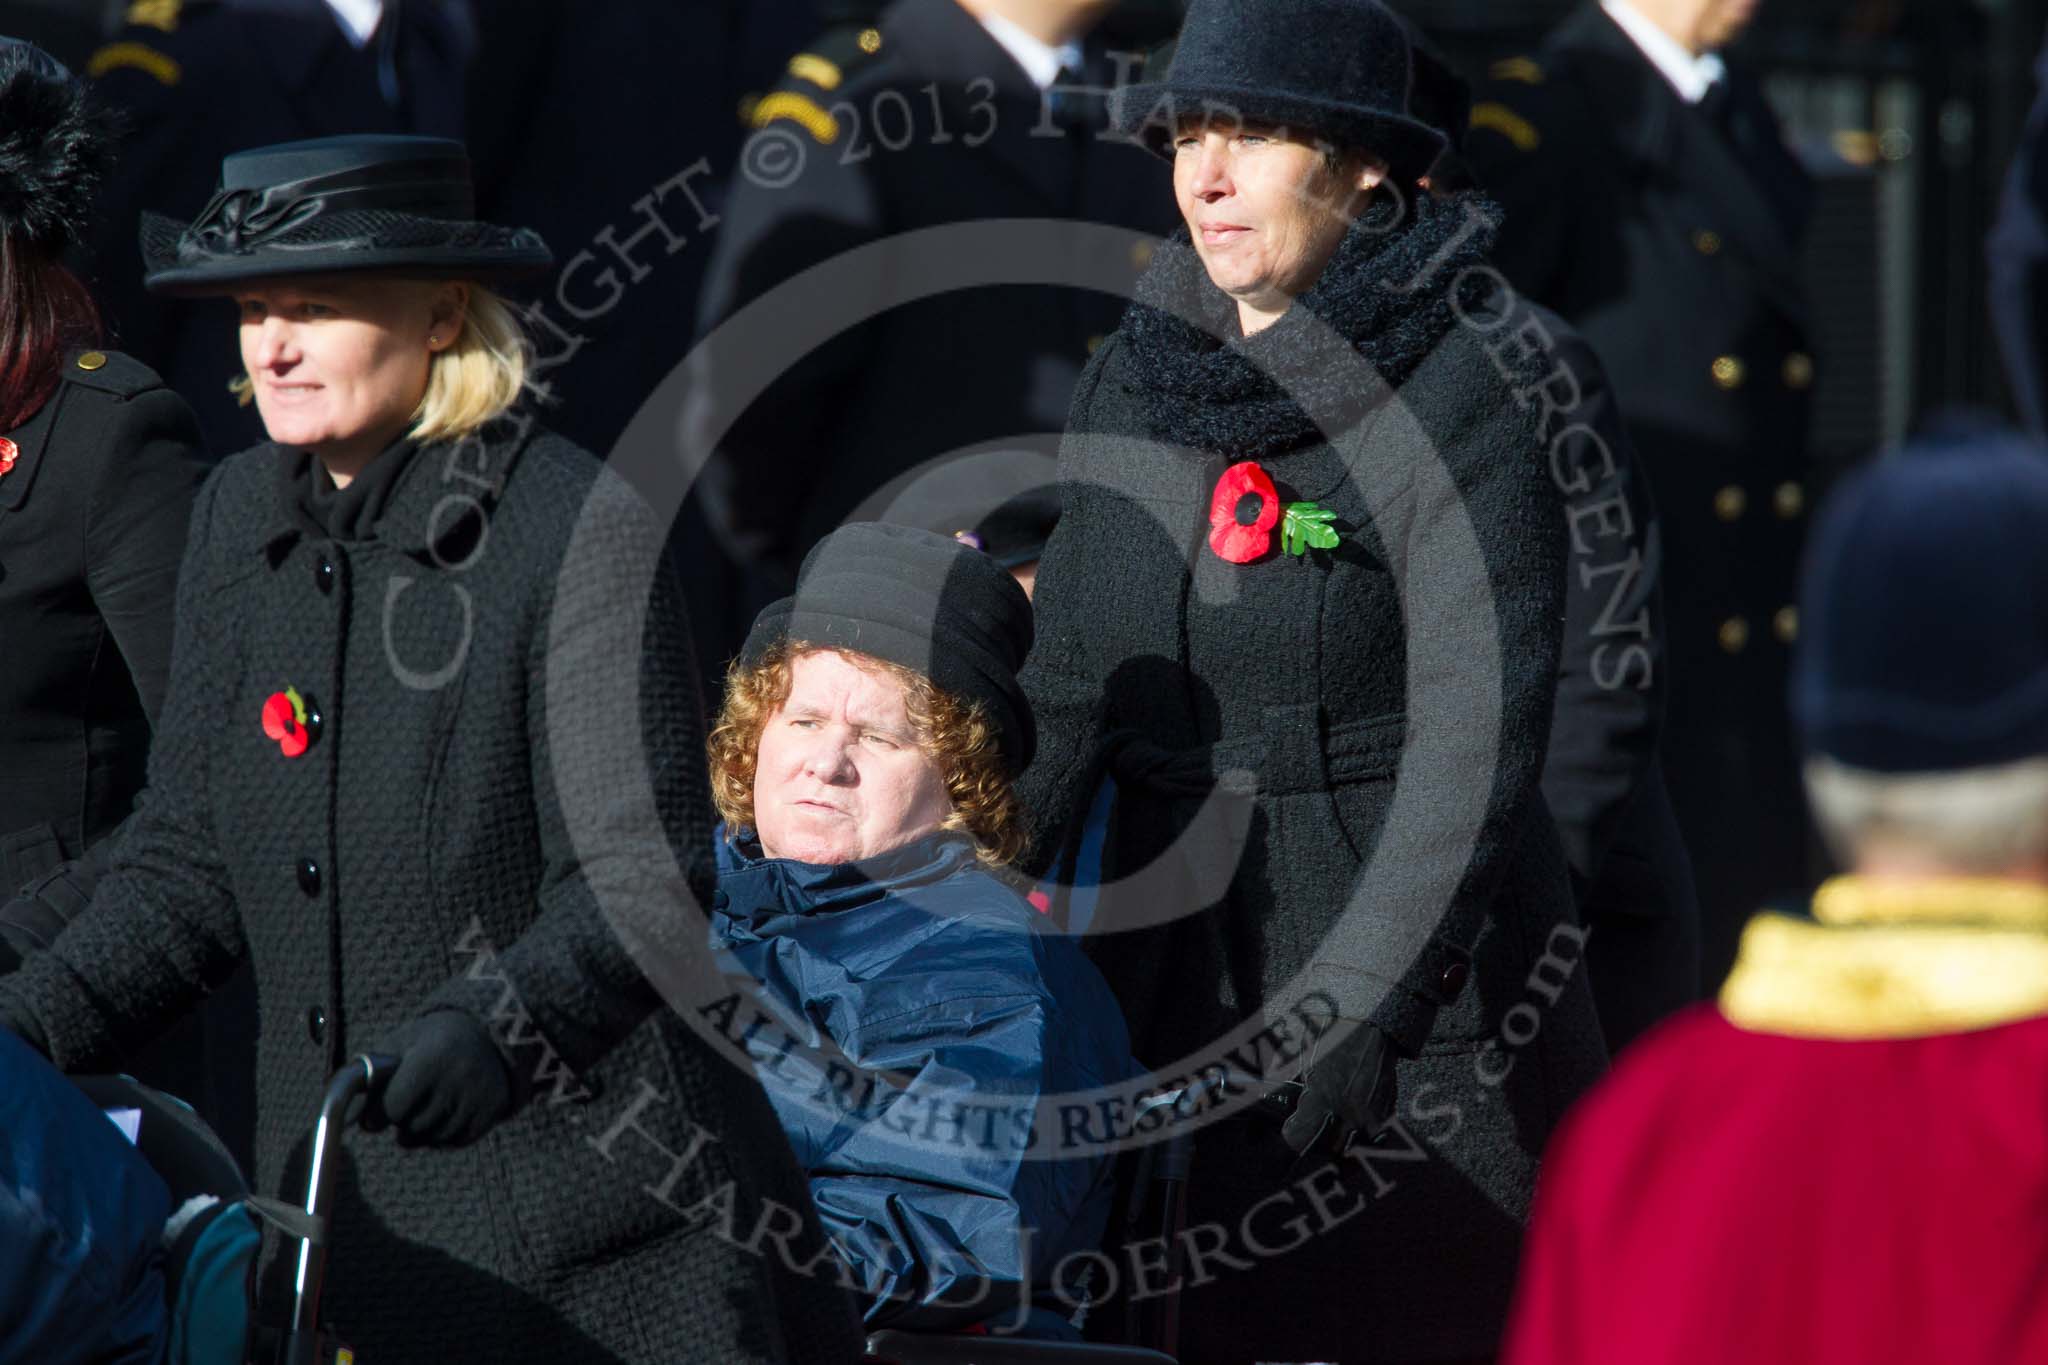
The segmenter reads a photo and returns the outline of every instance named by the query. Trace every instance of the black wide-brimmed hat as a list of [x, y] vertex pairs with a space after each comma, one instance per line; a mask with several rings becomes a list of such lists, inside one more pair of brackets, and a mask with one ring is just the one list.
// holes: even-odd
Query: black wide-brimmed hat
[[492, 279], [544, 271], [553, 259], [537, 233], [477, 221], [469, 159], [461, 142], [425, 137], [352, 135], [272, 145], [232, 154], [223, 160], [219, 190], [189, 226], [154, 213], [144, 213], [141, 234], [148, 290], [169, 294], [218, 293], [250, 281], [300, 275], [374, 271], [431, 278]]
[[1112, 125], [1119, 134], [1138, 138], [1159, 155], [1168, 155], [1176, 123], [1190, 117], [1215, 124], [1268, 123], [1384, 159], [1397, 180], [1408, 182], [1425, 175], [1446, 146], [1443, 135], [1415, 117], [1410, 106], [1414, 67], [1407, 33], [1400, 20], [1376, 0], [1193, 0], [1164, 80], [1127, 86], [1112, 95]]
[[1035, 725], [1017, 676], [1033, 643], [1032, 607], [1013, 578], [986, 555], [950, 537], [913, 527], [855, 522], [838, 528], [815, 546], [802, 562], [796, 594], [762, 610], [740, 654], [743, 665], [757, 664], [773, 646], [793, 640], [824, 648], [854, 651], [911, 669], [957, 699], [980, 704], [999, 735], [1011, 774], [1023, 771], [1035, 752]]
[[33, 43], [0, 36], [0, 234], [24, 239], [41, 249], [55, 253], [83, 238], [89, 220], [95, 191], [113, 164], [115, 135], [111, 114], [89, 98], [84, 87], [61, 63]]

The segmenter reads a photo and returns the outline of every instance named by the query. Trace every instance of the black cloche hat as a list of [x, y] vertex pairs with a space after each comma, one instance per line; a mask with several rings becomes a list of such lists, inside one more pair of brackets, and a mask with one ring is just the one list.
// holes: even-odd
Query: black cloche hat
[[1033, 642], [1032, 607], [1020, 586], [988, 556], [952, 538], [915, 527], [854, 522], [837, 529], [814, 546], [802, 563], [796, 594], [769, 605], [759, 614], [739, 657], [744, 665], [759, 663], [771, 647], [794, 639], [823, 648], [855, 651], [908, 668], [958, 699], [979, 704], [998, 731], [1011, 774], [1021, 772], [1034, 755], [1036, 738], [1032, 713], [1017, 677]]
[[536, 233], [476, 221], [469, 158], [458, 141], [413, 136], [351, 135], [278, 144], [232, 154], [223, 160], [219, 190], [190, 225], [145, 212], [141, 230], [146, 288], [162, 294], [222, 293], [248, 281], [298, 275], [374, 271], [438, 278], [493, 279], [545, 270], [553, 259]]
[[88, 98], [85, 88], [60, 62], [32, 43], [0, 36], [0, 234], [23, 239], [44, 250], [58, 252], [81, 239], [89, 222], [95, 191], [113, 165], [115, 137], [111, 114]]
[[1401, 21], [1377, 0], [1193, 0], [1164, 80], [1128, 85], [1112, 97], [1112, 123], [1118, 134], [1140, 138], [1153, 152], [1167, 156], [1176, 121], [1183, 117], [1270, 122], [1385, 159], [1396, 179], [1410, 182], [1426, 174], [1446, 146], [1443, 135], [1415, 117], [1410, 104], [1414, 77], [1409, 37]]

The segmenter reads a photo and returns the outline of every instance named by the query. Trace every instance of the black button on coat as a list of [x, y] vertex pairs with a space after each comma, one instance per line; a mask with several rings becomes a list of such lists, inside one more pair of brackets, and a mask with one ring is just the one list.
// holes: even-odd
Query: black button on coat
[[[742, 1241], [772, 1199], [821, 1247], [801, 1176], [755, 1078], [712, 1054], [663, 1004], [639, 965], [665, 949], [691, 953], [680, 917], [639, 914], [680, 900], [672, 846], [702, 904], [710, 896], [710, 816], [698, 700], [672, 584], [632, 574], [660, 543], [641, 504], [588, 454], [507, 420], [477, 442], [418, 450], [365, 539], [330, 541], [302, 521], [279, 466], [306, 458], [264, 445], [225, 461], [201, 491], [180, 584], [178, 637], [149, 789], [91, 908], [58, 943], [0, 986], [6, 1012], [37, 1019], [66, 1069], [100, 1068], [174, 1018], [246, 958], [266, 1022], [258, 1047], [257, 1189], [301, 1198], [311, 1123], [331, 1070], [429, 1008], [463, 1009], [489, 1025], [529, 1100], [473, 1147], [417, 1151], [352, 1129], [341, 1140], [327, 1314], [366, 1360], [845, 1361], [854, 1351], [850, 1307], [830, 1281], [796, 1280], [776, 1254], [752, 1255], [677, 1212], [723, 1193]], [[319, 705], [326, 723], [303, 755], [291, 758], [262, 725], [265, 699], [289, 687]], [[554, 700], [589, 696], [640, 658], [640, 715], [567, 716]], [[621, 746], [644, 763], [655, 808], [637, 818], [618, 769], [592, 757]], [[590, 575], [557, 576], [585, 499], [591, 499]], [[639, 952], [629, 955], [606, 912], [629, 904]], [[314, 572], [323, 560], [337, 568], [327, 593]]]

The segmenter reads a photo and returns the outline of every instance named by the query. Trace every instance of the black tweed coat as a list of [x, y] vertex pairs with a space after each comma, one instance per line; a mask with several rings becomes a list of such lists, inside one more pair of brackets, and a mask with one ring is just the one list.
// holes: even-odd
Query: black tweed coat
[[[1265, 1016], [1280, 1032], [1235, 1050], [1234, 1065], [1276, 1079], [1302, 1067], [1303, 1027], [1288, 1015], [1340, 1013], [1384, 1028], [1403, 1054], [1388, 1189], [1348, 1162], [1326, 1217], [1307, 1211], [1277, 1131], [1237, 1119], [1202, 1130], [1189, 1218], [1225, 1230], [1220, 1252], [1188, 1290], [1183, 1359], [1196, 1364], [1264, 1359], [1415, 1361], [1478, 1357], [1496, 1349], [1537, 1160], [1550, 1127], [1604, 1065], [1561, 848], [1538, 789], [1556, 686], [1563, 610], [1563, 517], [1533, 413], [1515, 399], [1516, 354], [1499, 314], [1471, 304], [1461, 325], [1447, 299], [1450, 280], [1477, 260], [1484, 232], [1460, 240], [1460, 208], [1425, 209], [1422, 222], [1381, 249], [1355, 231], [1314, 290], [1266, 333], [1222, 348], [1166, 315], [1170, 303], [1235, 337], [1235, 318], [1181, 238], [1161, 250], [1134, 310], [1085, 373], [1061, 456], [1064, 512], [1039, 572], [1037, 643], [1025, 676], [1042, 738], [1022, 787], [1043, 828], [1070, 825], [1105, 769], [1116, 783], [1094, 953], [1125, 1007], [1141, 1062], [1191, 1075], [1239, 1022]], [[1280, 547], [1244, 566], [1226, 562], [1209, 545], [1212, 492], [1227, 465], [1258, 460], [1286, 502], [1309, 499], [1335, 511], [1342, 544], [1296, 559]], [[1255, 781], [1240, 852], [1229, 812], [1232, 770]], [[1293, 398], [1271, 392], [1232, 353], [1290, 384]], [[1299, 1240], [1286, 1233], [1288, 1207], [1316, 1229]]]
[[[798, 1279], [782, 1267], [819, 1240], [801, 1176], [754, 1076], [717, 1058], [662, 1004], [640, 967], [660, 939], [682, 878], [660, 874], [674, 846], [699, 896], [712, 892], [700, 713], [673, 585], [630, 576], [657, 535], [636, 497], [581, 450], [507, 419], [473, 442], [419, 449], [362, 539], [331, 540], [302, 517], [294, 490], [307, 457], [264, 445], [225, 461], [199, 493], [179, 589], [178, 635], [148, 789], [89, 911], [0, 988], [0, 1012], [34, 1021], [66, 1070], [102, 1068], [153, 1035], [247, 958], [259, 997], [257, 1189], [300, 1198], [312, 1121], [330, 1072], [427, 1008], [461, 1008], [488, 1022], [529, 1095], [517, 1113], [467, 1149], [416, 1151], [353, 1129], [342, 1139], [327, 1316], [365, 1359], [388, 1361], [842, 1362], [856, 1350], [851, 1310], [833, 1282]], [[641, 658], [641, 715], [567, 715], [555, 700], [589, 694]], [[305, 700], [315, 738], [294, 758], [261, 725], [266, 697], [291, 687]], [[658, 813], [637, 821], [612, 755], [643, 757]], [[799, 1238], [739, 1247], [778, 1206], [772, 1230]], [[606, 918], [612, 906], [630, 908], [631, 954]], [[587, 499], [593, 533], [562, 574]]]

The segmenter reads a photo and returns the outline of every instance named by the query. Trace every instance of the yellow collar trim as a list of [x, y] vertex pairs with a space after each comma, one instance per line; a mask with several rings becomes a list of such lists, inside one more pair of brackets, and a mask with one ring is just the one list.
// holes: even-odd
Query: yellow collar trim
[[1955, 878], [1910, 882], [1882, 881], [1846, 876], [1830, 880], [1816, 892], [1812, 907], [1814, 918], [1827, 925], [1925, 924], [1934, 923], [1983, 925], [2048, 932], [2048, 887], [2012, 880]]
[[1738, 1027], [1753, 1032], [1842, 1041], [1918, 1038], [1980, 1030], [2048, 1014], [2048, 933], [1950, 924], [1872, 924], [1838, 928], [1768, 913], [1754, 919], [1745, 931], [1738, 960], [1719, 997], [1721, 1012]]

